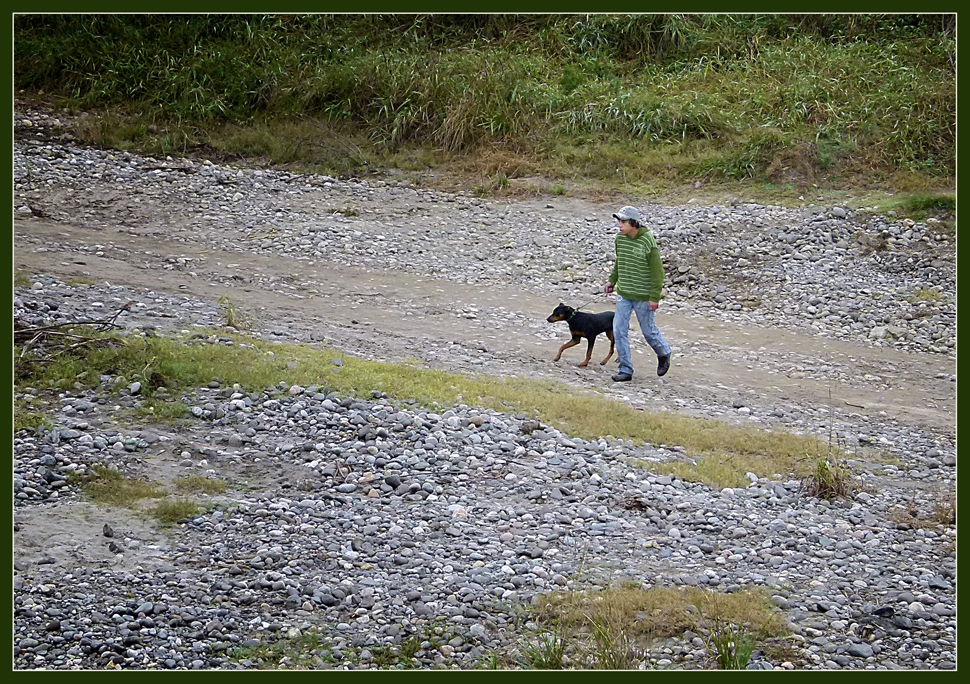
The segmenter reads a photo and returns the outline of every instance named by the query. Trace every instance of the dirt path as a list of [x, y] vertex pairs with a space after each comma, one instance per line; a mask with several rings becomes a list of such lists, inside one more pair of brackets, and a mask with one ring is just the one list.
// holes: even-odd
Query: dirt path
[[[658, 321], [675, 350], [673, 370], [663, 381], [654, 375], [654, 357], [641, 341], [634, 342], [634, 362], [638, 371], [633, 383], [617, 387], [608, 379], [615, 366], [576, 368], [585, 345], [567, 351], [558, 365], [550, 360], [567, 336], [564, 324], [549, 325], [544, 319], [558, 301], [514, 288], [470, 286], [393, 271], [314, 266], [287, 257], [225, 252], [168, 239], [162, 233], [90, 228], [31, 219], [14, 222], [15, 268], [69, 277], [93, 278], [121, 285], [189, 295], [212, 301], [225, 295], [262, 328], [282, 327], [296, 340], [328, 342], [348, 352], [389, 360], [418, 359], [433, 367], [449, 370], [551, 378], [610, 394], [648, 408], [669, 408], [691, 413], [695, 404], [723, 405], [725, 420], [744, 421], [731, 406], [737, 396], [748, 406], [768, 408], [826, 407], [880, 420], [893, 419], [952, 438], [955, 422], [954, 360], [934, 355], [919, 355], [784, 330], [738, 325], [662, 309]], [[605, 295], [587, 307], [594, 311], [613, 307]], [[165, 259], [175, 256], [193, 260], [180, 271]], [[602, 339], [593, 353], [600, 360], [608, 349]], [[102, 255], [92, 255], [90, 245], [102, 245]], [[488, 312], [500, 309], [501, 317]]]

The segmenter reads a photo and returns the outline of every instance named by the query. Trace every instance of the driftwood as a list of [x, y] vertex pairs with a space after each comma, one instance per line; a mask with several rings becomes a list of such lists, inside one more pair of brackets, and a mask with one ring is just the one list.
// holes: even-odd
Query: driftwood
[[[47, 359], [82, 347], [113, 343], [97, 335], [111, 329], [122, 328], [116, 322], [122, 313], [130, 311], [133, 303], [129, 301], [114, 313], [106, 318], [73, 320], [55, 324], [39, 326], [32, 326], [19, 319], [14, 319], [14, 344], [21, 347], [19, 358], [23, 359], [31, 351]], [[86, 329], [81, 326], [91, 326]]]

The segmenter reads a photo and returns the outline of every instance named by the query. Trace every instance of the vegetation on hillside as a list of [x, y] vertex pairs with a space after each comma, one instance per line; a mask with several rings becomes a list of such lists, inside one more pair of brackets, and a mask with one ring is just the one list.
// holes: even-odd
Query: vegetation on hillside
[[955, 174], [955, 15], [399, 15], [16, 15], [14, 25], [15, 87], [27, 94], [42, 92], [68, 106], [98, 112], [103, 123], [78, 132], [86, 142], [162, 152], [201, 150], [349, 174], [388, 164], [418, 170], [468, 159], [482, 176], [510, 178], [538, 174], [565, 180], [593, 179], [617, 187], [640, 183], [679, 183], [696, 180], [749, 180], [794, 185], [899, 184], [910, 190], [947, 188]]

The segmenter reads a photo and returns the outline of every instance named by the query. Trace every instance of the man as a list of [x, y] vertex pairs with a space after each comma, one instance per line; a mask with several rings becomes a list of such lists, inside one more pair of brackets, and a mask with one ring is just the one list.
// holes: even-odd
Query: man
[[671, 350], [654, 320], [654, 314], [659, 306], [664, 278], [664, 272], [656, 240], [647, 228], [640, 226], [640, 212], [632, 206], [625, 206], [612, 216], [617, 219], [619, 231], [615, 239], [616, 260], [605, 289], [606, 293], [616, 293], [617, 299], [613, 326], [615, 342], [619, 363], [619, 372], [611, 377], [615, 382], [626, 382], [632, 380], [633, 370], [629, 337], [629, 325], [632, 312], [636, 312], [638, 322], [646, 341], [658, 356], [657, 374], [662, 377], [669, 370]]

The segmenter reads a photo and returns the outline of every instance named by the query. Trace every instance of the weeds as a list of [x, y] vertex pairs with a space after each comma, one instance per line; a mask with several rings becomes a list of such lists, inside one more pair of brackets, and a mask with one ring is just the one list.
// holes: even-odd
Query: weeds
[[517, 662], [515, 658], [510, 657], [504, 653], [494, 649], [491, 649], [482, 656], [478, 662], [478, 668], [486, 670], [506, 670], [515, 669], [517, 665], [521, 665], [521, 661]]
[[261, 643], [255, 646], [233, 648], [228, 654], [233, 662], [253, 661], [257, 669], [317, 669], [325, 663], [337, 662], [330, 649], [329, 640], [317, 631], [309, 630], [294, 638], [283, 638], [273, 642]]
[[720, 669], [725, 670], [744, 670], [749, 662], [756, 641], [743, 625], [737, 626], [732, 624], [716, 621], [711, 627], [707, 640], [710, 649], [713, 653]]
[[563, 669], [566, 645], [566, 637], [560, 623], [554, 623], [553, 629], [538, 625], [534, 635], [519, 643], [519, 650], [523, 659], [523, 664], [527, 669], [559, 670]]
[[49, 426], [50, 422], [43, 411], [27, 405], [22, 399], [15, 402], [14, 417], [14, 424], [13, 428], [15, 433], [22, 430], [31, 430], [35, 432], [40, 428]]
[[639, 661], [639, 653], [634, 641], [630, 634], [619, 626], [616, 621], [604, 616], [586, 618], [591, 628], [593, 643], [592, 653], [596, 669], [615, 670], [636, 669]]
[[851, 498], [853, 490], [850, 471], [836, 459], [824, 456], [820, 456], [814, 460], [811, 472], [802, 481], [803, 490], [810, 496], [831, 501], [841, 498]]
[[387, 669], [393, 666], [399, 662], [393, 649], [387, 646], [379, 646], [371, 649], [372, 655], [372, 661], [375, 666], [380, 669]]
[[[844, 440], [834, 429], [831, 418], [834, 414], [830, 407], [828, 415], [830, 416], [827, 442], [823, 448], [820, 442], [814, 455], [807, 457], [810, 471], [801, 478], [801, 488], [809, 496], [832, 501], [842, 498], [851, 498], [855, 492], [852, 480], [852, 475], [843, 457]], [[830, 388], [829, 393], [829, 404], [831, 408], [832, 393]]]
[[939, 496], [934, 499], [931, 520], [942, 526], [952, 526], [956, 524], [956, 498], [952, 490], [941, 491]]
[[952, 526], [956, 524], [956, 506], [955, 495], [953, 491], [941, 487], [929, 505], [929, 511], [923, 515], [914, 495], [898, 509], [893, 516], [896, 523], [915, 528], [927, 528]]
[[401, 643], [399, 651], [400, 662], [407, 668], [412, 667], [412, 660], [421, 648], [421, 642], [418, 638], [411, 637]]
[[[698, 606], [703, 617], [703, 625], [707, 631], [706, 639], [709, 649], [714, 656], [719, 668], [723, 670], [742, 670], [746, 668], [755, 646], [771, 635], [777, 636], [782, 631], [779, 627], [777, 613], [769, 613], [764, 619], [753, 620], [751, 614], [743, 615], [727, 606], [732, 597], [710, 591]], [[751, 632], [749, 626], [760, 622], [762, 626], [757, 632]]]
[[217, 301], [218, 306], [222, 309], [223, 317], [223, 325], [229, 328], [233, 328], [237, 330], [243, 330], [248, 329], [251, 325], [251, 321], [241, 313], [237, 306], [226, 295], [222, 295]]

